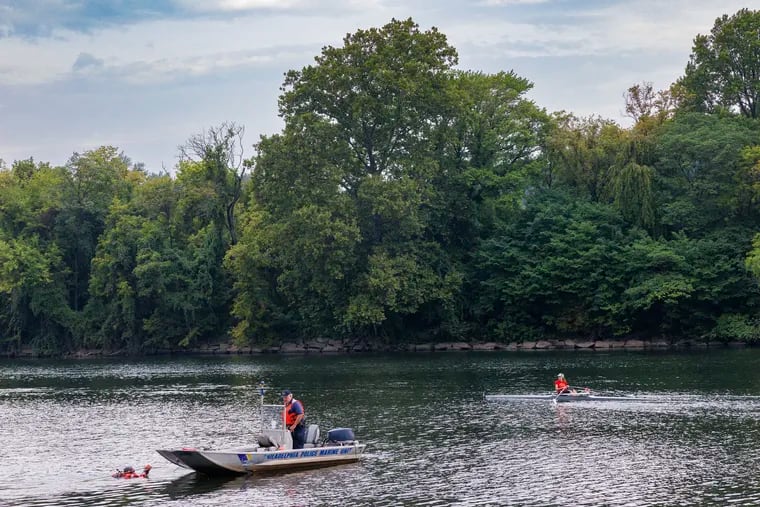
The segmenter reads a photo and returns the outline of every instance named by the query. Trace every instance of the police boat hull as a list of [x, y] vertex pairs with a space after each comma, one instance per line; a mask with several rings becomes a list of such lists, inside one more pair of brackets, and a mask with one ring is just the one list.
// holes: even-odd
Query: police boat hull
[[[356, 440], [352, 428], [335, 428], [327, 432], [326, 438], [320, 440], [320, 432], [317, 424], [308, 425], [303, 449], [293, 449], [291, 434], [284, 426], [278, 414], [279, 406], [264, 405], [262, 411], [262, 429], [250, 446], [226, 450], [219, 450], [188, 448], [156, 450], [159, 454], [169, 461], [181, 467], [191, 469], [207, 475], [222, 475], [306, 468], [315, 468], [349, 463], [358, 461], [364, 452], [366, 445]], [[267, 418], [264, 409], [270, 409], [271, 417]]]
[[342, 445], [326, 445], [294, 450], [263, 450], [258, 447], [229, 450], [202, 450], [196, 449], [158, 450], [157, 452], [169, 461], [181, 467], [191, 469], [207, 475], [218, 475], [241, 474], [257, 472], [323, 467], [349, 463], [358, 461], [366, 448], [366, 444], [353, 443]]

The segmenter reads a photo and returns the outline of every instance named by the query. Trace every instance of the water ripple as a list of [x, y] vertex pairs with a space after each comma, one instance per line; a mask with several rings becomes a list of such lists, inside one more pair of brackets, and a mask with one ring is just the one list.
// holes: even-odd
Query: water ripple
[[[760, 389], [746, 391], [753, 378], [710, 376], [711, 391], [683, 390], [681, 372], [704, 367], [704, 357], [662, 356], [668, 367], [652, 372], [642, 366], [652, 357], [627, 354], [600, 356], [504, 355], [444, 355], [269, 358], [213, 358], [204, 360], [135, 362], [125, 365], [104, 361], [0, 364], [0, 455], [5, 469], [0, 479], [0, 504], [10, 506], [186, 505], [272, 505], [445, 506], [518, 505], [539, 506], [760, 505], [760, 460], [756, 452], [760, 436]], [[195, 475], [161, 460], [154, 449], [168, 447], [235, 447], [250, 441], [258, 424], [256, 386], [261, 378], [275, 386], [292, 388], [305, 402], [310, 422], [319, 423], [322, 429], [350, 425], [369, 448], [359, 464], [276, 475], [211, 478]], [[485, 403], [481, 395], [511, 386], [510, 392], [536, 393], [561, 363], [566, 372], [572, 366], [610, 391], [625, 392], [608, 374], [611, 369], [629, 376], [623, 380], [647, 401], [631, 403]], [[748, 352], [744, 355], [717, 355], [715, 361], [728, 372], [752, 372], [760, 368], [760, 356]], [[138, 467], [152, 463], [151, 478], [127, 481], [110, 478], [111, 471], [129, 464]]]

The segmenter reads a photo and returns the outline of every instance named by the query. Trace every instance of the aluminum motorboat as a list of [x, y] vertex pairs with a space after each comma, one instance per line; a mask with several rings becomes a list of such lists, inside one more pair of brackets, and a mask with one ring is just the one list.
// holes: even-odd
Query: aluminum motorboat
[[208, 475], [242, 474], [255, 472], [323, 467], [359, 461], [367, 446], [356, 439], [351, 428], [337, 428], [327, 431], [326, 438], [320, 439], [320, 430], [318, 425], [312, 424], [307, 427], [306, 442], [303, 449], [293, 449], [292, 438], [284, 423], [282, 415], [282, 405], [263, 405], [263, 389], [262, 387], [261, 421], [262, 425], [261, 430], [251, 445], [221, 450], [195, 448], [163, 449], [156, 451], [162, 456], [176, 465]]

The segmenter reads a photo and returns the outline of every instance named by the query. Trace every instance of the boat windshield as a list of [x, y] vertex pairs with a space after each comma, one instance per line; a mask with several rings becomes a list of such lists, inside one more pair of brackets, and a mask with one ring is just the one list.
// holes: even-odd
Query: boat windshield
[[267, 429], [284, 429], [284, 422], [282, 418], [282, 413], [283, 405], [265, 405], [267, 404], [261, 406], [261, 416], [262, 430]]

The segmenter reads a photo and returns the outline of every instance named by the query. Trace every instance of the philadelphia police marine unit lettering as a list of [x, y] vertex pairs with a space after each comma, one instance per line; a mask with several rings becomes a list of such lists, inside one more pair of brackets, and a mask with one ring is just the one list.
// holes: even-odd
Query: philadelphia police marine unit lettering
[[306, 437], [305, 412], [302, 402], [293, 398], [291, 390], [284, 390], [282, 394], [284, 406], [283, 411], [283, 418], [287, 429], [291, 432], [293, 443], [293, 449], [303, 449]]
[[[296, 452], [297, 451], [270, 453], [266, 455], [266, 460], [298, 459], [296, 458], [310, 458], [324, 456], [340, 456], [350, 454], [355, 449], [352, 447], [344, 447], [346, 448], [332, 449], [309, 449]], [[253, 463], [252, 456], [244, 454], [238, 454], [242, 464]]]

